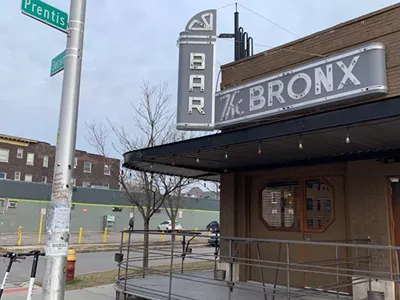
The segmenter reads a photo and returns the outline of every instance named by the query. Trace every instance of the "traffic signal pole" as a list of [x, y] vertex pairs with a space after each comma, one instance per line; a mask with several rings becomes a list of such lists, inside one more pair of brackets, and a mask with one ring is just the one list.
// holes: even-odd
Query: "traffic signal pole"
[[64, 72], [58, 130], [57, 137], [55, 161], [51, 200], [51, 207], [49, 212], [47, 230], [49, 237], [46, 244], [46, 248], [45, 271], [43, 281], [42, 300], [64, 300], [65, 295], [66, 273], [66, 267], [70, 230], [70, 226], [72, 191], [72, 180], [73, 176], [77, 126], [79, 100], [84, 32], [86, 4], [86, 0], [71, 0], [67, 41], [66, 48], [66, 55], [64, 61]]

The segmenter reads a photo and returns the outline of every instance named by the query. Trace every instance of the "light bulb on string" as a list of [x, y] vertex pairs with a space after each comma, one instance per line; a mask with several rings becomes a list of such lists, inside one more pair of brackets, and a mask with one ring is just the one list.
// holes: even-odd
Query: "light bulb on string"
[[262, 150], [260, 144], [258, 147], [258, 153], [259, 155], [262, 154]]
[[197, 155], [196, 162], [199, 163], [200, 161], [200, 160], [198, 156]]
[[348, 144], [350, 143], [350, 137], [348, 132], [347, 132], [345, 141], [347, 145]]
[[175, 166], [175, 155], [173, 155], [172, 167], [173, 166]]
[[228, 153], [229, 152], [225, 151], [225, 159], [228, 159]]
[[299, 149], [303, 149], [303, 146], [302, 139], [299, 140], [299, 146], [298, 144]]

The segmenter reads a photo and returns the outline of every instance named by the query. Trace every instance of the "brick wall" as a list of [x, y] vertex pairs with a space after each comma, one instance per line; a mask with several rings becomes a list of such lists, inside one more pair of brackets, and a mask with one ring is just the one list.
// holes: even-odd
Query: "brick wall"
[[[0, 149], [9, 149], [9, 162], [0, 162], [0, 172], [7, 173], [7, 179], [14, 180], [16, 171], [21, 172], [21, 181], [25, 181], [25, 174], [32, 174], [32, 182], [41, 182], [43, 176], [47, 176], [47, 183], [52, 183], [54, 169], [55, 153], [55, 147], [45, 142], [31, 141], [21, 142], [4, 139], [0, 139]], [[118, 181], [114, 175], [104, 175], [104, 164], [111, 164], [119, 167], [121, 161], [114, 159], [105, 159], [101, 156], [88, 153], [84, 151], [76, 150], [76, 156], [78, 159], [78, 164], [75, 170], [74, 176], [76, 179], [76, 185], [81, 186], [84, 181], [90, 182], [91, 185], [96, 185], [103, 186], [108, 184], [111, 189], [119, 189]], [[83, 173], [83, 166], [85, 161], [92, 161], [92, 168], [91, 173]], [[34, 165], [27, 165], [27, 157], [28, 153], [34, 153]], [[45, 155], [49, 156], [48, 167], [43, 167], [43, 160]], [[17, 157], [18, 148], [24, 149], [22, 159]]]
[[[222, 73], [222, 78], [221, 89], [228, 88], [269, 75], [322, 58], [314, 54], [326, 56], [355, 47], [361, 44], [373, 42], [381, 42], [385, 44], [387, 57], [387, 72], [389, 93], [387, 97], [400, 95], [400, 53], [398, 50], [400, 47], [400, 3], [389, 7], [347, 22], [284, 45], [261, 53], [248, 58], [225, 65], [221, 67]], [[373, 98], [368, 101], [375, 101], [382, 98]], [[341, 107], [347, 104], [340, 104]]]

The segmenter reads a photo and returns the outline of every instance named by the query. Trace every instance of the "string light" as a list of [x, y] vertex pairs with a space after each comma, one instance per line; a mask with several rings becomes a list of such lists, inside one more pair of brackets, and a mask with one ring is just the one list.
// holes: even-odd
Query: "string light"
[[261, 144], [260, 146], [259, 144], [258, 149], [258, 153], [259, 155], [262, 154]]
[[228, 159], [228, 153], [229, 152], [225, 151], [225, 159]]
[[349, 144], [350, 142], [350, 136], [349, 131], [347, 131], [346, 138], [345, 142], [347, 143], [345, 144]]
[[301, 137], [299, 141], [299, 147], [298, 145], [299, 149], [303, 149], [303, 145]]
[[175, 155], [173, 155], [173, 158], [172, 165], [175, 166]]
[[153, 167], [153, 163], [151, 163], [150, 167], [152, 170]]
[[199, 163], [200, 161], [198, 154], [197, 155], [196, 162]]

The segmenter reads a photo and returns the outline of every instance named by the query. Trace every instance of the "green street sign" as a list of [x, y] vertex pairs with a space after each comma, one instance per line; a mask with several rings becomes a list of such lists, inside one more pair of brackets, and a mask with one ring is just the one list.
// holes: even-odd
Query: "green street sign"
[[30, 17], [46, 24], [54, 28], [66, 33], [68, 26], [68, 14], [62, 11], [39, 0], [22, 0], [22, 5], [21, 10], [22, 14], [24, 14]]
[[51, 60], [51, 67], [50, 76], [54, 76], [55, 75], [64, 69], [64, 60], [66, 53], [65, 49], [64, 51]]

